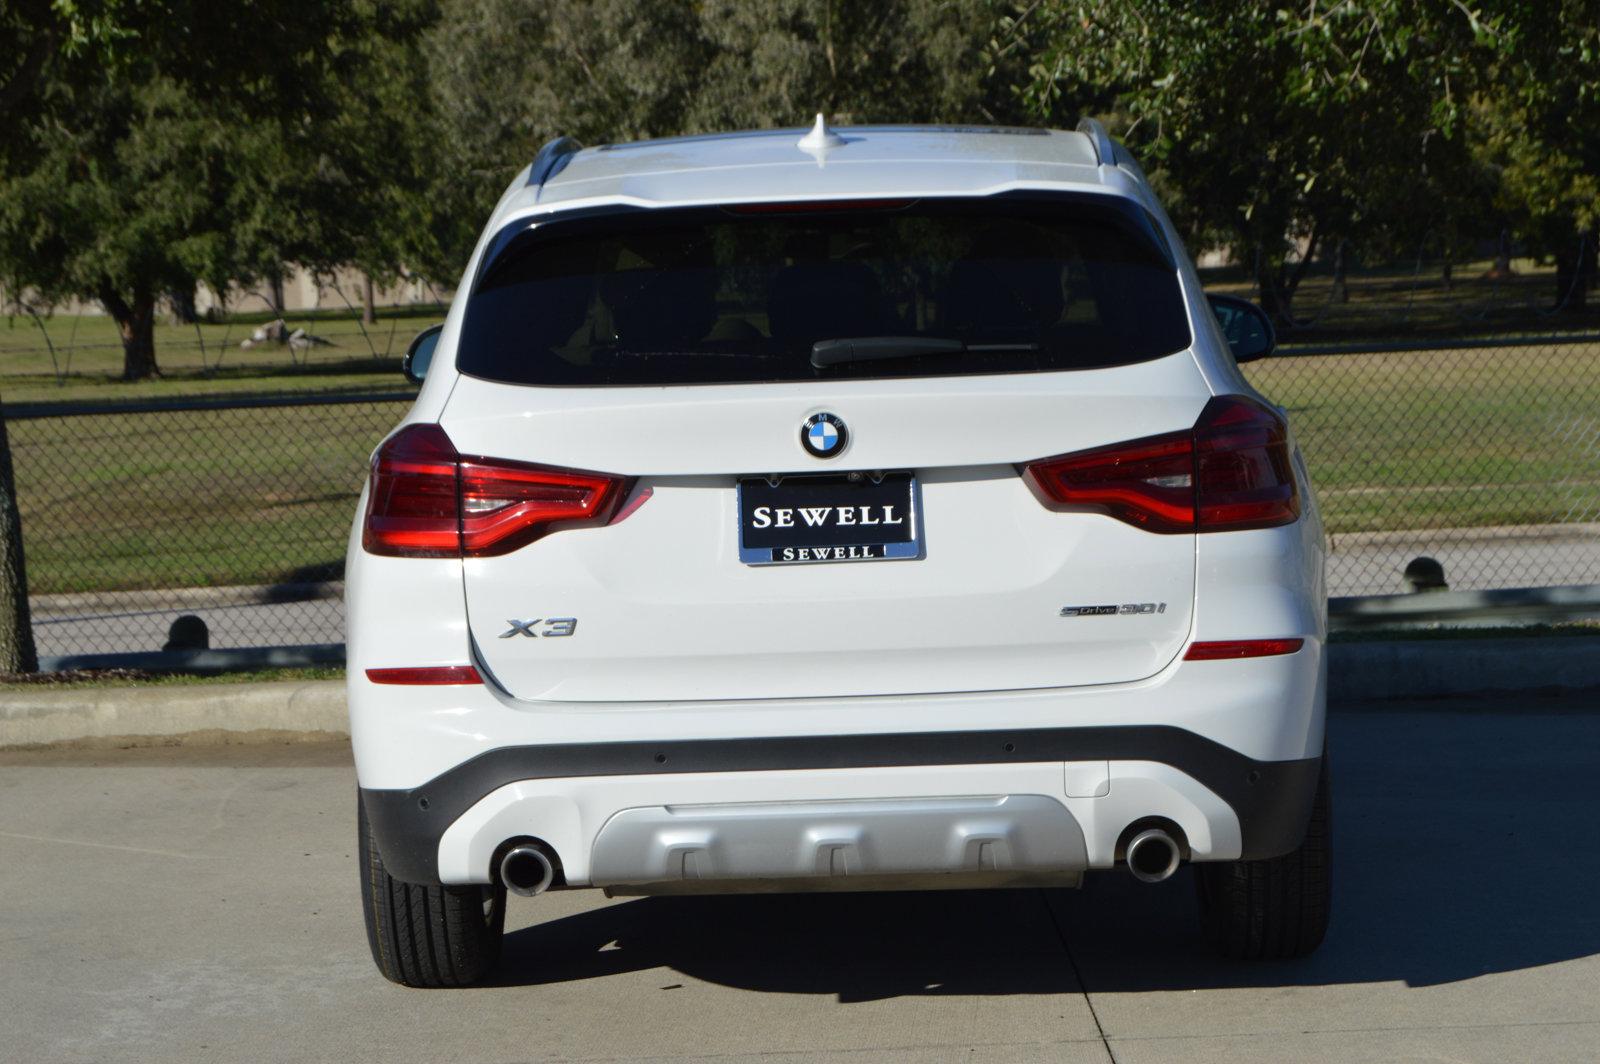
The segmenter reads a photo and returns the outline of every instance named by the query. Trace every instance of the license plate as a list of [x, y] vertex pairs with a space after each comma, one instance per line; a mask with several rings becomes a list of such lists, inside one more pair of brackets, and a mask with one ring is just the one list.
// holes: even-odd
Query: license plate
[[777, 480], [750, 478], [738, 481], [739, 539], [740, 561], [753, 565], [910, 559], [921, 556], [922, 540], [916, 479], [911, 473], [890, 473], [876, 481], [865, 475], [791, 476]]

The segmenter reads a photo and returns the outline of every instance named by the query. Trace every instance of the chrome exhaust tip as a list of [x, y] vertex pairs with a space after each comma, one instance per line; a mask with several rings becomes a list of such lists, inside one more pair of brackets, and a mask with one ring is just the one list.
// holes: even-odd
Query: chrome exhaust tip
[[536, 896], [548, 889], [552, 883], [555, 875], [553, 864], [548, 855], [539, 847], [524, 844], [516, 847], [507, 852], [500, 862], [499, 873], [502, 882], [508, 891], [523, 896]]
[[1170, 877], [1178, 868], [1180, 861], [1180, 850], [1175, 840], [1165, 831], [1158, 828], [1151, 828], [1140, 832], [1126, 844], [1125, 861], [1130, 872], [1138, 881], [1146, 883], [1159, 883]]

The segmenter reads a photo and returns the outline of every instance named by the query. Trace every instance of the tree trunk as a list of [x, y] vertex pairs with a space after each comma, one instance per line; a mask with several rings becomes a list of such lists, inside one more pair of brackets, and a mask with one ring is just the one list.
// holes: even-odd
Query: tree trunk
[[1293, 298], [1308, 269], [1318, 245], [1319, 232], [1313, 227], [1302, 256], [1292, 268], [1285, 260], [1274, 263], [1264, 254], [1257, 256], [1257, 280], [1261, 307], [1281, 329], [1293, 327]]
[[1600, 232], [1592, 231], [1586, 236], [1578, 262], [1577, 280], [1571, 309], [1575, 312], [1580, 312], [1586, 309], [1587, 294], [1595, 287], [1597, 280], [1597, 267], [1600, 263], [1600, 254]]
[[32, 629], [24, 556], [20, 513], [16, 496], [12, 460], [3, 412], [0, 412], [0, 671], [18, 673], [37, 672], [38, 664]]
[[1278, 325], [1286, 324], [1292, 317], [1292, 301], [1284, 297], [1278, 286], [1278, 269], [1263, 256], [1258, 256], [1255, 271], [1259, 306]]
[[283, 318], [285, 314], [285, 296], [283, 278], [282, 274], [274, 272], [269, 280], [269, 287], [271, 308], [276, 318]]
[[1494, 276], [1503, 278], [1511, 276], [1511, 243], [1509, 231], [1503, 228], [1500, 232], [1498, 248], [1493, 271]]
[[375, 303], [374, 283], [370, 275], [364, 273], [362, 277], [363, 283], [362, 289], [363, 307], [362, 320], [364, 324], [374, 324], [377, 319]]
[[158, 375], [153, 336], [156, 300], [154, 294], [146, 290], [136, 291], [131, 301], [123, 299], [120, 293], [103, 287], [100, 300], [117, 324], [124, 349], [124, 364], [123, 381], [133, 381], [147, 379]]
[[1347, 271], [1348, 240], [1340, 239], [1336, 245], [1333, 264], [1332, 283], [1332, 301], [1345, 305], [1349, 301]]
[[1450, 259], [1446, 258], [1442, 265], [1442, 280], [1446, 291], [1453, 291], [1453, 265]]
[[1307, 273], [1317, 251], [1320, 232], [1317, 228], [1313, 227], [1303, 253], [1291, 272], [1287, 268], [1287, 263], [1279, 287], [1283, 291], [1286, 307], [1293, 298]]
[[132, 305], [132, 312], [127, 320], [119, 320], [119, 329], [124, 347], [124, 365], [123, 380], [130, 381], [147, 379], [158, 375], [153, 336], [155, 299], [140, 292]]
[[1592, 231], [1579, 238], [1575, 238], [1569, 250], [1556, 256], [1556, 296], [1557, 300], [1556, 309], [1572, 313], [1581, 313], [1586, 310], [1587, 296], [1596, 283], [1597, 263], [1597, 238], [1600, 234]]

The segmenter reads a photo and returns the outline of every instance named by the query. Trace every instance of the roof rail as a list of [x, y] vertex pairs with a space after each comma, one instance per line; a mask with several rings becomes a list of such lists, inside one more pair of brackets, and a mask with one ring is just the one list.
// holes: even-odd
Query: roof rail
[[1076, 128], [1077, 132], [1087, 135], [1095, 151], [1100, 165], [1117, 166], [1114, 144], [1102, 123], [1094, 118], [1085, 116], [1081, 118]]
[[571, 156], [584, 147], [576, 140], [568, 136], [561, 136], [546, 142], [534, 158], [527, 183], [529, 187], [541, 185], [556, 174], [569, 161]]

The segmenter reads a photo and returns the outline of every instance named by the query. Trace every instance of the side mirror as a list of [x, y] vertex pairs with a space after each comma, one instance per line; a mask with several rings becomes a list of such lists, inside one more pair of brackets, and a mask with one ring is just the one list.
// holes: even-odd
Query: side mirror
[[411, 342], [402, 361], [402, 371], [407, 380], [415, 384], [420, 384], [428, 372], [443, 326], [442, 322], [420, 332]]
[[1271, 354], [1276, 344], [1275, 331], [1270, 318], [1260, 307], [1245, 299], [1224, 295], [1208, 294], [1207, 298], [1237, 362], [1243, 363], [1264, 358]]

